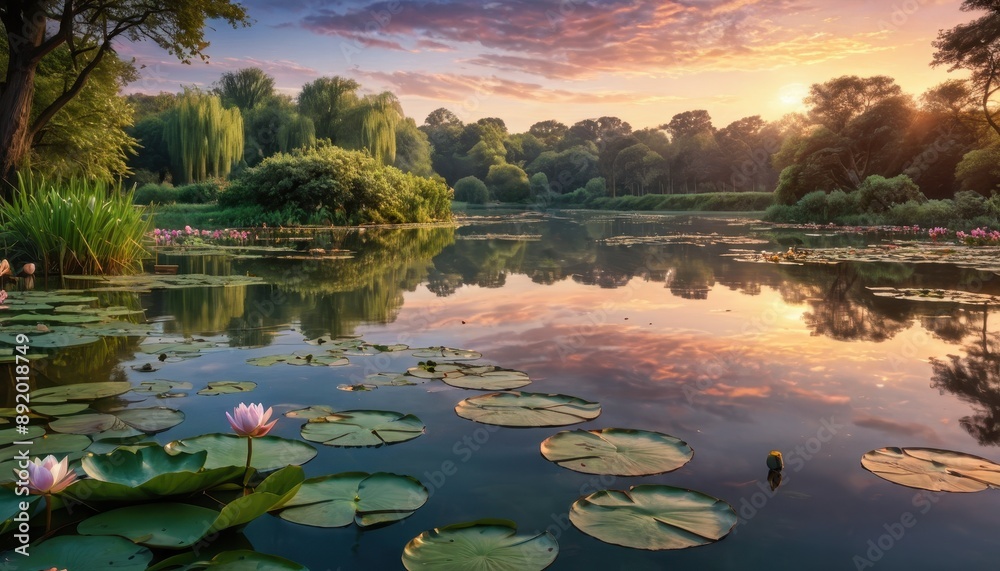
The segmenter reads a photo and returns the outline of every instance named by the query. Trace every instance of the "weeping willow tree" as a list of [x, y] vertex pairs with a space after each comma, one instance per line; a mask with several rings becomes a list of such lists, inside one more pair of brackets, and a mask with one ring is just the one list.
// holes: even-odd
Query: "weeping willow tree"
[[288, 152], [294, 149], [300, 148], [313, 147], [316, 145], [316, 133], [313, 121], [307, 117], [295, 114], [289, 117], [279, 128], [276, 135], [277, 143], [281, 152]]
[[361, 98], [357, 104], [350, 109], [345, 120], [344, 147], [355, 150], [366, 150], [379, 162], [390, 166], [395, 160], [396, 152], [396, 128], [403, 118], [402, 108], [396, 96], [388, 91], [375, 95], [368, 95]]
[[225, 178], [233, 166], [242, 158], [244, 146], [243, 119], [238, 108], [225, 109], [217, 96], [192, 90], [186, 92], [180, 99], [179, 104], [168, 112], [165, 119], [164, 136], [172, 165], [175, 183], [184, 184], [201, 181], [211, 177], [216, 178]]

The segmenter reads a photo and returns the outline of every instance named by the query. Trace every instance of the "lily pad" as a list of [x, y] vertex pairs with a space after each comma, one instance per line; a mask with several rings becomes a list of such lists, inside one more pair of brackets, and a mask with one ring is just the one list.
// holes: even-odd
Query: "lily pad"
[[[12, 347], [0, 347], [0, 364], [15, 364], [24, 363], [26, 358], [30, 362], [43, 359], [48, 356], [43, 353], [31, 353], [24, 355], [18, 352]], [[16, 343], [15, 335], [9, 335], [11, 345], [24, 345]]]
[[208, 452], [169, 454], [158, 446], [130, 450], [120, 449], [111, 453], [83, 457], [82, 468], [90, 478], [73, 484], [71, 489], [75, 495], [96, 500], [125, 500], [148, 499], [176, 495], [187, 495], [215, 487], [226, 482], [238, 481], [245, 469], [238, 466], [223, 467], [202, 471]]
[[24, 323], [33, 324], [37, 323], [56, 324], [72, 324], [95, 323], [103, 320], [100, 316], [89, 314], [62, 314], [54, 313], [50, 314], [32, 313], [25, 313], [6, 316], [0, 315], [0, 321], [11, 324]]
[[89, 403], [62, 403], [64, 404], [42, 405], [36, 405], [32, 407], [32, 412], [49, 417], [57, 417], [66, 416], [79, 413], [89, 408]]
[[285, 416], [289, 418], [298, 418], [311, 419], [336, 414], [336, 411], [331, 407], [324, 405], [316, 405], [300, 409], [293, 410], [285, 413]]
[[302, 366], [308, 365], [313, 366], [343, 366], [349, 364], [349, 360], [339, 354], [330, 354], [301, 352], [294, 354], [290, 354], [272, 355], [254, 358], [247, 360], [247, 362], [253, 365], [266, 367], [281, 363]]
[[201, 553], [187, 553], [163, 560], [149, 570], [170, 569], [207, 569], [219, 571], [241, 571], [249, 569], [256, 571], [308, 571], [306, 567], [281, 557], [256, 552], [250, 550], [243, 549], [227, 551], [218, 554], [209, 560], [204, 560], [205, 555]]
[[336, 389], [347, 392], [368, 392], [373, 390], [377, 388], [377, 387], [373, 385], [359, 384], [339, 384]]
[[494, 366], [462, 366], [457, 374], [446, 375], [442, 380], [447, 384], [458, 388], [499, 391], [516, 389], [526, 386], [532, 382], [526, 373]]
[[520, 392], [513, 391], [492, 393], [462, 400], [454, 409], [460, 417], [486, 424], [514, 427], [531, 427], [562, 426], [592, 420], [601, 414], [601, 404], [566, 395]]
[[653, 550], [681, 549], [713, 543], [725, 537], [737, 523], [737, 514], [727, 502], [699, 492], [663, 485], [641, 485], [632, 487], [628, 491], [604, 490], [596, 492], [578, 500], [572, 505], [569, 515], [570, 521], [583, 532], [607, 543], [640, 549]]
[[[78, 333], [62, 332], [53, 332], [44, 333], [33, 333], [31, 336], [31, 345], [32, 349], [41, 349], [60, 348], [85, 345], [97, 342], [101, 339], [98, 335], [82, 331]], [[10, 345], [17, 345], [15, 334], [0, 334], [0, 343]]]
[[361, 410], [351, 410], [310, 419], [301, 429], [301, 434], [304, 439], [330, 446], [355, 447], [375, 447], [403, 442], [414, 439], [424, 433], [425, 426], [417, 416], [389, 411]]
[[357, 472], [351, 472], [313, 478], [305, 481], [295, 496], [285, 504], [284, 508], [278, 515], [283, 519], [296, 523], [319, 527], [341, 527], [356, 523], [362, 527], [388, 523], [406, 518], [423, 505], [429, 497], [429, 491], [415, 478], [383, 472], [372, 474]]
[[190, 390], [193, 386], [191, 382], [178, 381], [174, 381], [158, 379], [159, 380], [147, 381], [142, 382], [135, 388], [131, 391], [138, 394], [146, 394], [155, 395], [159, 398], [181, 396], [185, 396], [185, 393], [175, 393], [170, 391], [176, 390]]
[[439, 346], [433, 347], [414, 349], [412, 355], [418, 358], [424, 358], [450, 360], [475, 360], [481, 358], [482, 354], [476, 351]]
[[417, 366], [409, 368], [405, 374], [422, 379], [443, 379], [450, 375], [458, 376], [462, 376], [461, 367], [457, 364], [453, 364], [449, 363], [441, 364], [431, 361], [427, 362], [423, 362]]
[[150, 434], [161, 432], [179, 424], [184, 420], [185, 415], [180, 411], [163, 407], [152, 407], [148, 408], [131, 408], [109, 413], [80, 414], [61, 418], [50, 422], [49, 426], [55, 432], [75, 434], [96, 434], [108, 431], [121, 431], [129, 429], [133, 429], [143, 433]]
[[424, 532], [406, 544], [401, 561], [408, 571], [539, 571], [549, 566], [558, 555], [558, 544], [554, 536], [547, 531], [530, 535], [518, 535], [515, 523], [507, 520], [487, 519], [450, 525]]
[[1000, 488], [1000, 465], [984, 458], [959, 452], [930, 448], [906, 448], [888, 447], [870, 451], [862, 456], [861, 464], [867, 470], [884, 479], [903, 486], [926, 490], [952, 492], [975, 492], [990, 488]]
[[197, 394], [201, 395], [214, 396], [222, 394], [226, 394], [250, 392], [257, 387], [256, 383], [249, 381], [214, 381], [209, 383], [205, 389], [199, 390]]
[[377, 386], [410, 386], [418, 384], [407, 375], [400, 373], [376, 373], [365, 377], [365, 384]]
[[218, 347], [215, 343], [204, 341], [195, 341], [191, 339], [175, 342], [162, 342], [142, 344], [138, 348], [146, 354], [178, 353], [190, 353], [199, 351], [202, 349], [210, 349]]
[[574, 471], [591, 474], [626, 476], [638, 476], [658, 474], [675, 470], [686, 464], [693, 456], [693, 451], [686, 442], [662, 433], [631, 429], [610, 428], [601, 430], [576, 430], [559, 432], [541, 443], [541, 453], [548, 460]]
[[36, 425], [25, 426], [26, 430], [24, 433], [19, 433], [17, 428], [12, 428], [0, 430], [0, 446], [5, 446], [11, 444], [16, 441], [30, 441], [45, 434], [45, 430], [41, 427]]
[[[90, 438], [84, 435], [64, 434], [51, 434], [32, 439], [32, 445], [26, 448], [30, 453], [32, 457], [43, 457], [50, 455], [62, 456], [73, 453], [79, 453], [78, 458], [83, 455], [82, 451], [86, 449], [92, 442]], [[0, 449], [0, 462], [11, 460], [20, 452], [20, 448], [15, 446]], [[4, 475], [2, 468], [0, 468], [0, 476]]]
[[[247, 451], [246, 439], [232, 434], [213, 433], [175, 441], [163, 446], [168, 453], [208, 451], [208, 457], [205, 464], [206, 469], [228, 466], [245, 466]], [[258, 438], [254, 438], [252, 464], [258, 471], [269, 471], [291, 465], [301, 465], [311, 460], [318, 453], [314, 447], [304, 442], [272, 436], [266, 436]]]
[[72, 384], [36, 390], [30, 393], [30, 402], [35, 403], [60, 403], [70, 401], [89, 401], [125, 393], [132, 389], [131, 383], [126, 382], [111, 381], [107, 382], [85, 383]]
[[[52, 538], [30, 548], [30, 569], [71, 569], [75, 571], [144, 571], [153, 557], [149, 549], [117, 536], [105, 536], [83, 537], [72, 535], [65, 535]], [[9, 551], [2, 556], [5, 561], [15, 561], [22, 556]]]

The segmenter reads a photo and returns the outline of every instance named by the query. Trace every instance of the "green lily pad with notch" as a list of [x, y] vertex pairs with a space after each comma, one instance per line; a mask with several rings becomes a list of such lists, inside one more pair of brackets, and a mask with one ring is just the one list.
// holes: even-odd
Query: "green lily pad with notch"
[[297, 493], [303, 479], [302, 469], [297, 466], [288, 466], [265, 479], [252, 493], [238, 498], [224, 506], [221, 511], [183, 503], [159, 503], [130, 506], [109, 511], [90, 517], [79, 524], [76, 531], [83, 535], [118, 535], [147, 546], [174, 549], [181, 549], [196, 544], [207, 535], [247, 523], [273, 509], [279, 508]]
[[433, 347], [414, 349], [412, 355], [418, 358], [440, 359], [447, 360], [475, 360], [483, 357], [480, 352], [470, 350], [449, 348], [447, 347], [440, 346]]
[[[208, 455], [205, 465], [206, 469], [228, 466], [246, 466], [247, 447], [246, 438], [232, 434], [212, 433], [174, 441], [163, 447], [169, 453], [207, 451]], [[252, 466], [260, 471], [270, 471], [287, 466], [304, 464], [316, 456], [317, 450], [312, 446], [304, 442], [272, 436], [253, 438], [253, 449]]]
[[185, 417], [184, 413], [178, 410], [162, 407], [151, 407], [147, 408], [130, 408], [118, 411], [107, 413], [80, 414], [59, 418], [49, 423], [51, 430], [62, 433], [77, 434], [96, 434], [108, 431], [127, 431], [131, 429], [148, 434], [154, 434], [171, 428], [181, 423]]
[[133, 393], [139, 394], [154, 395], [160, 398], [166, 397], [185, 396], [185, 393], [173, 393], [172, 390], [189, 390], [193, 388], [193, 384], [189, 382], [158, 379], [157, 380], [140, 382], [138, 386], [132, 389]]
[[11, 444], [16, 441], [30, 441], [35, 438], [43, 436], [46, 432], [41, 426], [35, 425], [29, 425], [23, 434], [19, 433], [17, 428], [12, 428], [0, 430], [0, 446], [5, 446]]
[[87, 448], [86, 452], [95, 455], [108, 454], [120, 450], [135, 452], [141, 448], [150, 446], [161, 447], [159, 443], [150, 440], [146, 434], [141, 433], [137, 435], [124, 437], [110, 436], [105, 436], [96, 440]]
[[208, 383], [207, 387], [197, 392], [200, 395], [215, 396], [223, 394], [243, 393], [253, 391], [257, 386], [256, 382], [246, 381], [213, 381]]
[[498, 391], [518, 389], [531, 383], [529, 376], [524, 372], [493, 366], [463, 366], [457, 374], [447, 374], [442, 380], [448, 385], [465, 389]]
[[67, 403], [48, 405], [36, 405], [32, 407], [32, 411], [38, 414], [50, 417], [57, 417], [73, 415], [85, 411], [90, 407], [88, 403], [73, 402], [75, 403]]
[[601, 404], [566, 395], [510, 391], [493, 393], [469, 398], [462, 401], [454, 408], [460, 417], [486, 424], [513, 427], [542, 427], [570, 425], [595, 419], [601, 414]]
[[71, 384], [35, 390], [30, 395], [30, 402], [35, 403], [61, 403], [71, 401], [90, 401], [122, 394], [132, 389], [132, 385], [127, 382], [109, 381], [104, 382]]
[[[82, 537], [74, 535], [65, 535], [52, 538], [29, 548], [30, 558], [30, 569], [71, 569], [75, 571], [142, 571], [146, 569], [153, 557], [150, 550], [121, 537], [109, 536]], [[16, 561], [24, 557], [12, 551], [0, 556], [6, 561]]]
[[[18, 352], [17, 353], [13, 347], [0, 347], [0, 364], [23, 364], [25, 361], [32, 362], [44, 359], [49, 355], [41, 353], [31, 353], [24, 355]], [[15, 336], [11, 335], [11, 340], [10, 344], [16, 344]]]
[[212, 559], [208, 560], [203, 559], [204, 553], [187, 553], [166, 559], [147, 569], [147, 571], [156, 571], [170, 569], [191, 569], [225, 571], [242, 571], [250, 569], [256, 571], [309, 571], [306, 567], [292, 561], [277, 556], [260, 553], [250, 550], [242, 549], [227, 551], [215, 555]]
[[462, 376], [460, 365], [449, 363], [436, 363], [432, 361], [427, 363], [423, 363], [415, 367], [409, 368], [406, 373], [407, 375], [426, 380], [437, 379], [443, 379], [450, 375], [458, 376]]
[[888, 447], [870, 451], [862, 456], [861, 463], [864, 468], [877, 476], [899, 485], [924, 490], [950, 492], [977, 492], [989, 488], [1000, 488], [1000, 465], [987, 459], [959, 452], [930, 448], [906, 448]]
[[739, 520], [732, 507], [724, 501], [700, 492], [669, 486], [651, 484], [631, 487], [628, 491], [602, 490], [579, 499], [572, 505], [569, 514], [570, 521], [583, 532], [604, 542], [631, 548], [650, 550], [664, 550], [681, 549], [714, 543], [727, 535]]
[[401, 561], [408, 571], [540, 571], [548, 567], [557, 557], [559, 548], [555, 537], [547, 531], [533, 534], [517, 534], [516, 524], [509, 520], [483, 519], [470, 522], [450, 525], [423, 532], [406, 544]]
[[326, 405], [316, 405], [300, 409], [293, 410], [285, 413], [285, 417], [292, 418], [312, 419], [336, 414], [336, 412], [333, 408]]
[[574, 471], [590, 474], [625, 476], [639, 476], [659, 474], [676, 470], [690, 461], [694, 453], [687, 443], [675, 437], [657, 432], [630, 429], [609, 428], [601, 430], [577, 430], [560, 432], [541, 442], [541, 453], [547, 460]]
[[186, 340], [175, 342], [164, 342], [143, 344], [139, 345], [139, 349], [143, 352], [149, 354], [176, 353], [196, 353], [203, 349], [212, 349], [218, 347], [214, 342]]
[[80, 324], [101, 322], [102, 318], [96, 315], [88, 314], [56, 314], [25, 313], [7, 316], [0, 315], [0, 321], [10, 324], [33, 324], [37, 323], [56, 324], [71, 324], [75, 325]]
[[[32, 349], [42, 349], [61, 348], [86, 345], [100, 341], [100, 337], [81, 330], [79, 333], [60, 332], [56, 331], [44, 333], [32, 333], [30, 336]], [[10, 345], [17, 345], [15, 334], [0, 334], [0, 343]]]
[[122, 449], [106, 454], [87, 456], [82, 459], [82, 469], [91, 478], [75, 482], [69, 490], [73, 495], [97, 501], [151, 499], [179, 495], [188, 495], [210, 489], [228, 482], [239, 482], [244, 474], [244, 467], [232, 466], [203, 470], [207, 452], [171, 455], [157, 445], [134, 450]]
[[404, 442], [416, 438], [424, 433], [425, 427], [421, 420], [413, 415], [389, 411], [363, 410], [350, 410], [310, 419], [301, 429], [301, 434], [304, 439], [329, 446], [348, 447], [375, 447]]
[[14, 302], [8, 298], [4, 303], [11, 312], [25, 312], [48, 311], [54, 310], [55, 306], [49, 304], [33, 302]]
[[411, 515], [425, 503], [429, 496], [428, 490], [417, 479], [407, 476], [381, 472], [371, 474], [360, 472], [350, 472], [307, 479], [302, 485], [297, 494], [288, 501], [278, 516], [288, 521], [305, 525], [328, 528], [348, 526], [352, 523], [365, 527], [398, 521]]
[[51, 305], [72, 304], [84, 304], [97, 302], [98, 298], [94, 296], [81, 295], [74, 293], [68, 293], [37, 291], [19, 292], [16, 297], [12, 296], [8, 298], [7, 304], [15, 304], [20, 302], [27, 303], [38, 303]]
[[364, 382], [367, 384], [377, 386], [412, 386], [419, 383], [413, 381], [413, 377], [400, 373], [377, 373], [366, 376]]

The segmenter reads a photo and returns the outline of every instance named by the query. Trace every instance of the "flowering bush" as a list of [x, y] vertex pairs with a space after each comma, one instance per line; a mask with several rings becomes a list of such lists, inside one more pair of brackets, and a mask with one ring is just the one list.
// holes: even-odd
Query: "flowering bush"
[[995, 245], [1000, 244], [1000, 231], [996, 230], [991, 231], [987, 228], [976, 228], [967, 233], [960, 231], [956, 232], [956, 237], [959, 241], [971, 246], [986, 245]]
[[156, 228], [152, 234], [156, 246], [182, 245], [190, 245], [212, 243], [231, 245], [245, 245], [250, 237], [249, 232], [230, 229], [222, 230], [197, 230], [188, 225], [182, 230]]
[[932, 239], [935, 243], [939, 237], [946, 236], [949, 232], [948, 228], [939, 227], [935, 227], [928, 230], [928, 234]]

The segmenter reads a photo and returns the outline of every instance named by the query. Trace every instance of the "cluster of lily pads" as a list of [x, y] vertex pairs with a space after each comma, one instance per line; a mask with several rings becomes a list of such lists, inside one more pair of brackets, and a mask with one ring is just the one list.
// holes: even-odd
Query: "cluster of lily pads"
[[[27, 434], [0, 430], [0, 474], [14, 474], [0, 490], [0, 516], [3, 534], [16, 534], [20, 499], [11, 480], [27, 480], [32, 521], [47, 532], [30, 545], [32, 566], [87, 569], [86, 561], [99, 561], [92, 568], [151, 569], [190, 569], [241, 564], [261, 569], [303, 569], [297, 564], [271, 555], [214, 548], [209, 538], [269, 513], [290, 522], [319, 527], [378, 527], [406, 518], [426, 503], [430, 493], [418, 479], [401, 474], [352, 472], [306, 478], [301, 467], [318, 453], [310, 442], [336, 447], [374, 447], [398, 444], [420, 437], [427, 428], [414, 414], [375, 410], [338, 410], [320, 405], [288, 411], [284, 417], [303, 421], [300, 441], [268, 435], [276, 422], [262, 405], [241, 405], [226, 415], [232, 432], [206, 434], [159, 445], [148, 437], [182, 422], [184, 413], [165, 407], [121, 408], [118, 404], [127, 394], [175, 396], [192, 384], [174, 381], [148, 381], [135, 386], [127, 382], [88, 383], [35, 390], [30, 396], [33, 421]], [[494, 391], [462, 400], [454, 409], [461, 418], [504, 427], [555, 427], [590, 421], [601, 415], [601, 404], [568, 395], [515, 391], [531, 382], [524, 372], [464, 362], [482, 358], [479, 352], [441, 347], [410, 349], [406, 346], [372, 344], [359, 339], [319, 338], [309, 343], [350, 357], [405, 351], [422, 360], [404, 373], [378, 373], [387, 385], [442, 381], [466, 389]], [[712, 543], [724, 537], [736, 523], [736, 514], [728, 503], [701, 493], [664, 485], [643, 485], [624, 490], [603, 490], [578, 499], [570, 509], [570, 521], [581, 530], [605, 542], [640, 549], [677, 549]], [[550, 533], [518, 534], [515, 522], [487, 519], [444, 526], [421, 533], [407, 544], [401, 559], [406, 569], [470, 569], [475, 559], [498, 571], [544, 569], [558, 557], [558, 543]], [[607, 427], [601, 430], [565, 430], [541, 442], [542, 457], [572, 471], [628, 477], [666, 473], [685, 465], [694, 455], [687, 443], [663, 433]], [[206, 395], [251, 391], [253, 382], [215, 381], [198, 393]], [[38, 456], [27, 468], [18, 465], [18, 441], [32, 440], [31, 454]]]

